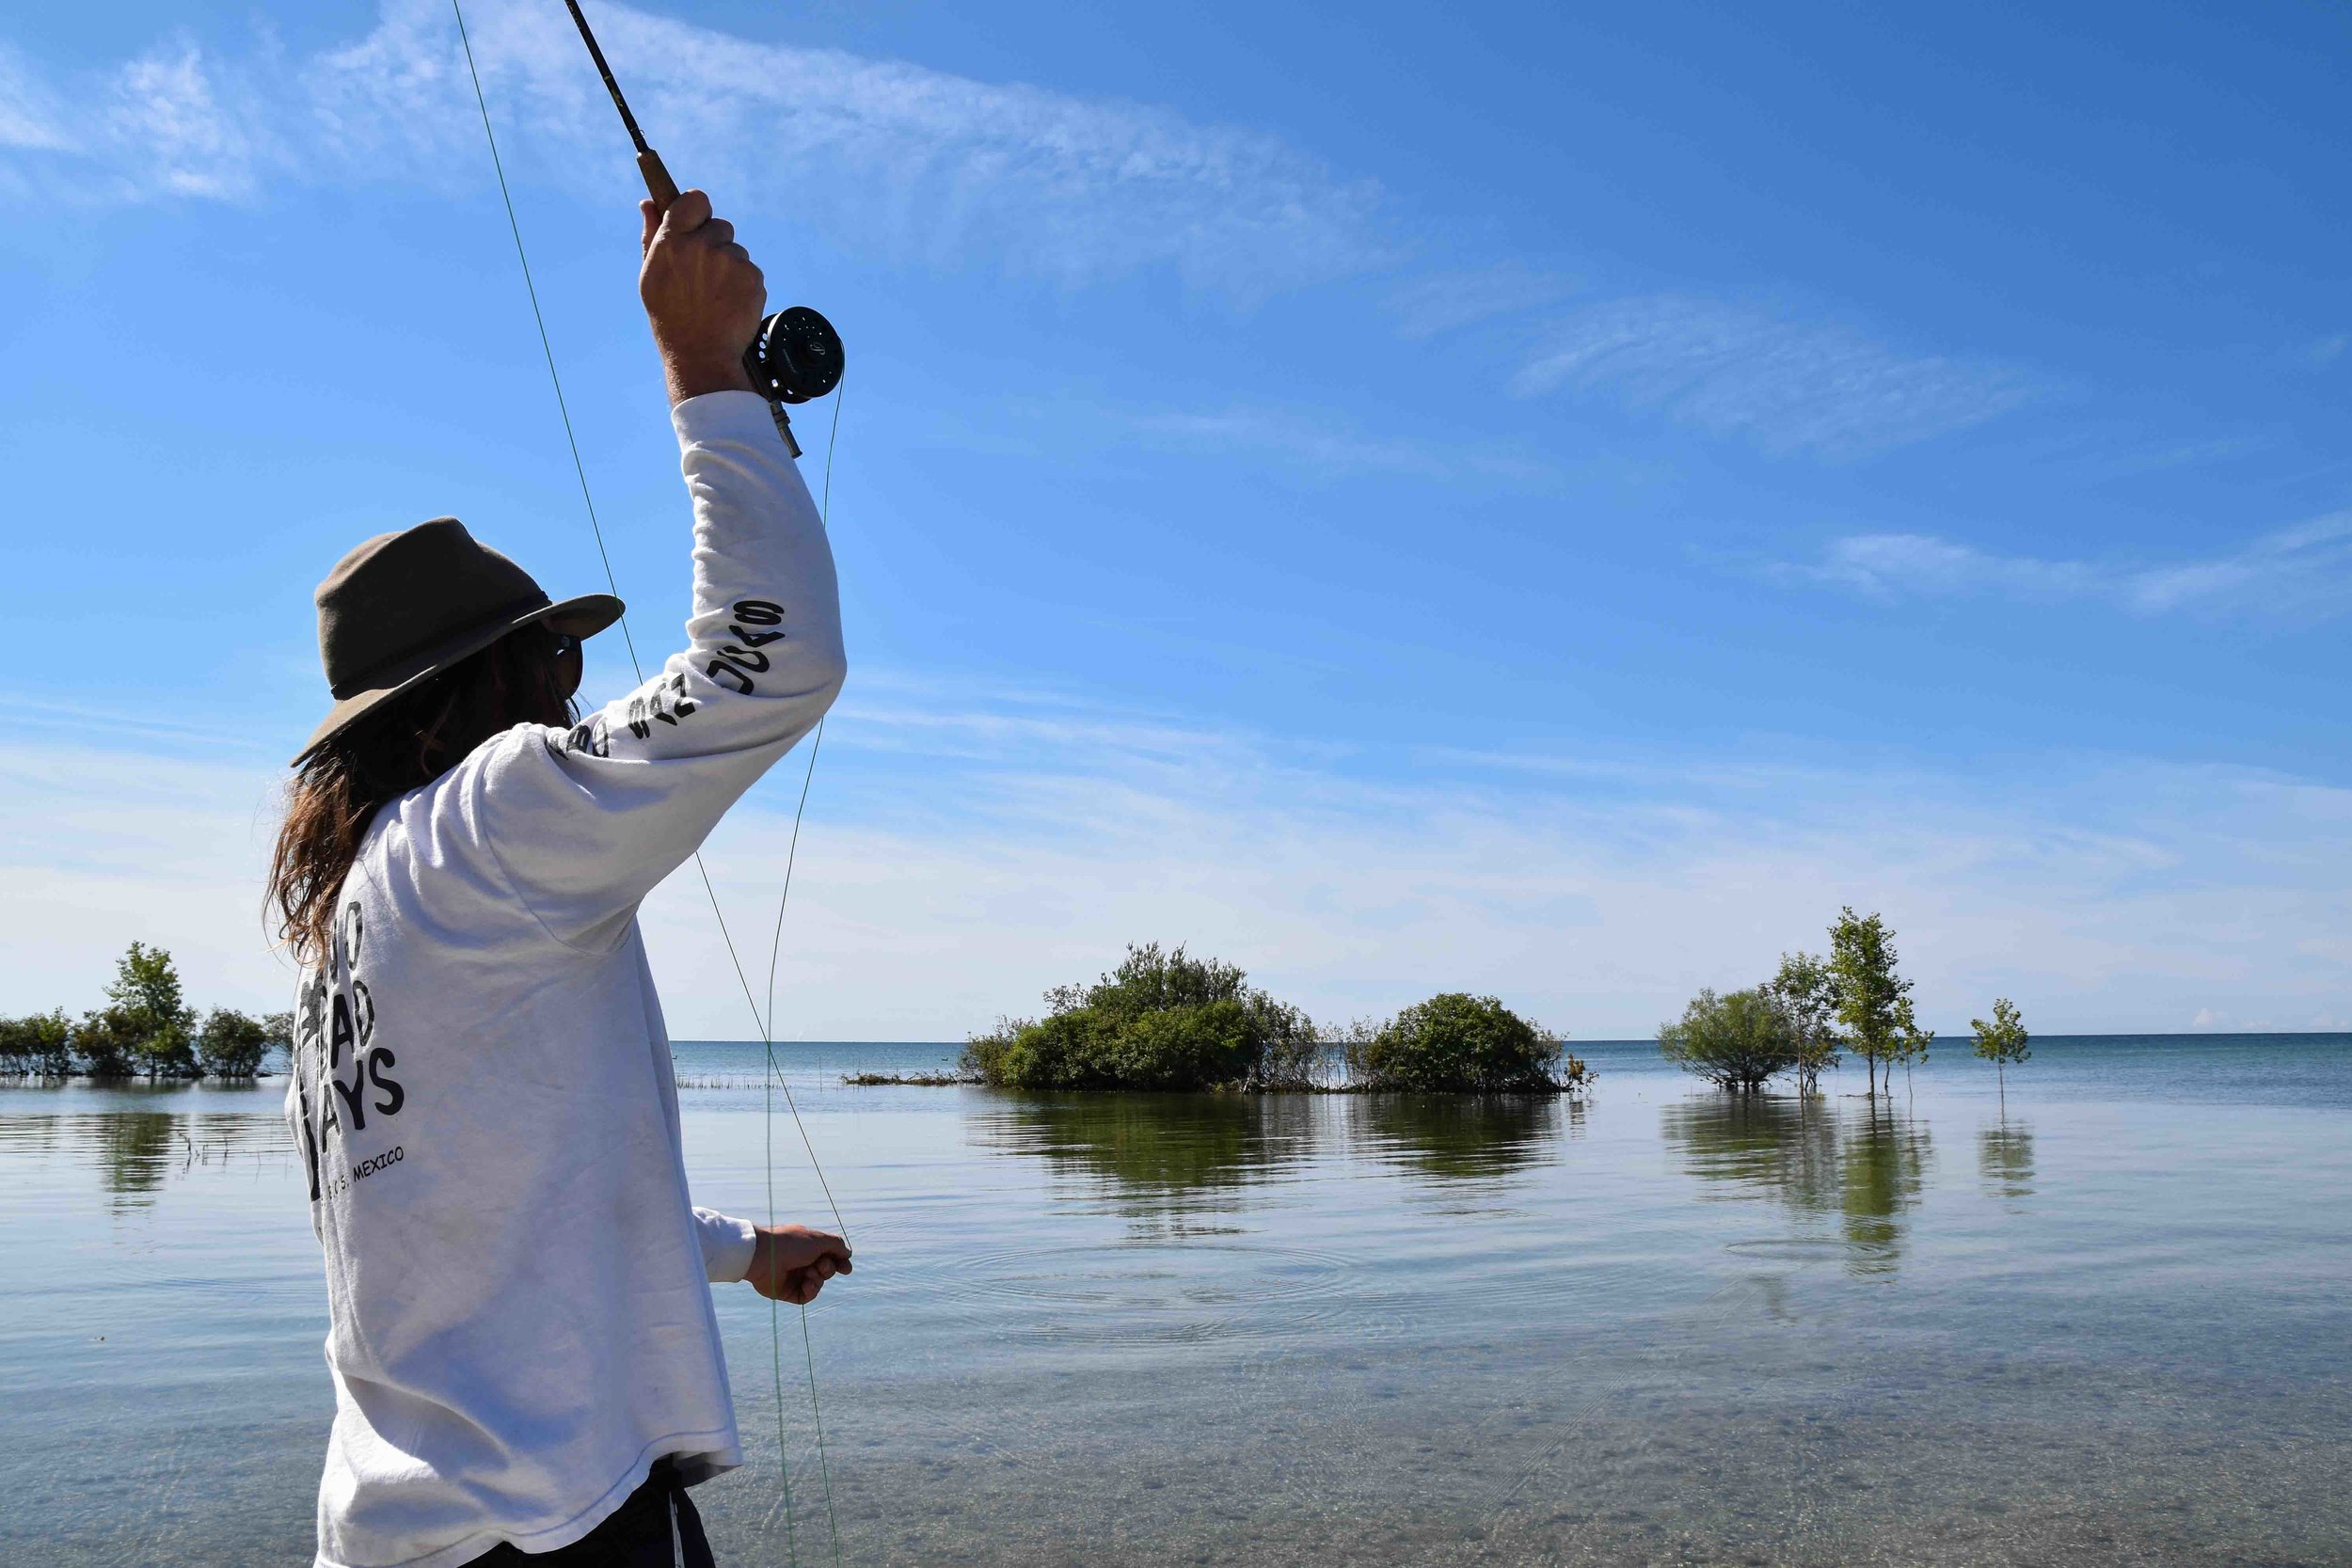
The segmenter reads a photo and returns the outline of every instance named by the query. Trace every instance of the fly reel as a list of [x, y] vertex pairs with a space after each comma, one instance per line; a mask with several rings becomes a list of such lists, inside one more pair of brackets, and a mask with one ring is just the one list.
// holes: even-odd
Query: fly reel
[[[835, 388], [845, 369], [844, 348], [836, 331], [819, 312], [799, 305], [766, 316], [741, 359], [754, 389], [768, 401], [777, 429], [792, 458], [803, 453], [792, 434], [786, 405], [807, 402]], [[635, 149], [639, 169], [657, 210], [665, 211], [678, 198], [679, 189], [638, 126], [578, 0], [566, 0], [566, 5]]]
[[797, 459], [803, 452], [792, 434], [786, 405], [804, 403], [834, 390], [846, 369], [845, 350], [837, 333], [828, 320], [814, 309], [796, 305], [765, 317], [752, 343], [745, 348], [742, 363], [755, 391], [769, 402], [779, 433], [791, 454]]

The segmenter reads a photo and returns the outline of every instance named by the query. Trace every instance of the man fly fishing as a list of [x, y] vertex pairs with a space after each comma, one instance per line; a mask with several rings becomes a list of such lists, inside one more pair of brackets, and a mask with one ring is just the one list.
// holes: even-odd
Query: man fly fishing
[[635, 911], [647, 892], [692, 854], [727, 808], [820, 719], [845, 678], [834, 567], [817, 510], [740, 359], [764, 313], [764, 277], [699, 190], [661, 209], [643, 202], [641, 294], [661, 359], [694, 517], [688, 646], [634, 691], [580, 719], [581, 641], [618, 620], [621, 602], [602, 594], [552, 602], [524, 570], [446, 517], [369, 540], [342, 558], [317, 591], [320, 647], [334, 705], [298, 755], [268, 880], [282, 935], [303, 967], [287, 1114], [309, 1166], [311, 1220], [325, 1253], [336, 1405], [316, 1517], [321, 1568], [452, 1568], [461, 1563], [644, 1564], [712, 1560], [686, 1488], [742, 1462], [709, 1284], [747, 1280], [765, 1296], [803, 1305], [851, 1260], [842, 1238], [799, 1226], [762, 1227], [691, 1205], [667, 1035]]

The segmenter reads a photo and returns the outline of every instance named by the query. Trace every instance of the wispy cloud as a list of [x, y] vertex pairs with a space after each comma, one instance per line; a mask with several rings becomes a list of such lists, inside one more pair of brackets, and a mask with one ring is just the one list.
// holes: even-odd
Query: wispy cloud
[[1396, 290], [1391, 300], [1398, 333], [1409, 341], [1420, 341], [1472, 325], [1554, 303], [1575, 293], [1581, 284], [1567, 273], [1531, 266], [1521, 261], [1507, 261], [1478, 269], [1439, 273], [1422, 277]]
[[2027, 601], [2093, 598], [2142, 615], [2186, 611], [2312, 618], [2352, 610], [2352, 513], [2343, 511], [2265, 534], [2240, 549], [2217, 556], [2161, 562], [2116, 562], [1996, 554], [1931, 535], [1902, 533], [1860, 534], [1834, 540], [1818, 562], [1772, 564], [1770, 573], [1785, 580], [1825, 583], [1876, 598], [1989, 594]]
[[1678, 294], [1617, 299], [1568, 315], [1541, 334], [1541, 345], [1513, 379], [1512, 389], [1526, 397], [1566, 389], [1613, 398], [1724, 436], [1744, 437], [1771, 453], [1804, 451], [1830, 458], [1855, 457], [1975, 425], [2018, 406], [2033, 390], [2024, 373], [2002, 366], [1931, 356], [1906, 356], [1844, 325], [1798, 321]]
[[[596, 7], [597, 25], [640, 112], [680, 173], [761, 199], [788, 200], [802, 214], [921, 259], [965, 262], [977, 250], [1012, 271], [1074, 283], [1165, 264], [1196, 285], [1251, 295], [1362, 269], [1382, 255], [1373, 182], [1343, 180], [1313, 156], [1262, 132], [1194, 122], [1162, 108], [965, 78], [911, 64], [756, 41], [623, 7]], [[38, 81], [20, 60], [0, 59], [0, 182], [85, 199], [240, 198], [267, 178], [338, 179], [358, 174], [436, 182], [482, 156], [470, 89], [449, 11], [425, 0], [388, 0], [373, 32], [355, 44], [299, 60], [260, 47], [239, 62], [179, 41], [60, 92]], [[475, 54], [517, 163], [543, 178], [631, 182], [628, 146], [561, 8], [479, 0], [469, 10]]]
[[71, 148], [62, 127], [64, 113], [36, 71], [13, 50], [0, 42], [0, 150], [63, 151]]
[[46, 83], [23, 56], [0, 45], [0, 192], [41, 194], [73, 202], [134, 202], [171, 198], [242, 198], [255, 192], [262, 166], [275, 156], [262, 118], [241, 104], [243, 72], [223, 66], [183, 37], [58, 89]]
[[1468, 433], [1422, 434], [1420, 430], [1366, 424], [1335, 408], [1265, 402], [1232, 402], [1205, 406], [1175, 407], [1117, 403], [1104, 398], [1091, 386], [1065, 388], [1057, 396], [1027, 397], [1016, 393], [957, 411], [940, 422], [938, 439], [968, 450], [1037, 455], [1046, 451], [1152, 451], [1209, 455], [1308, 486], [1368, 478], [1424, 481], [1432, 484], [1528, 490], [1550, 486], [1564, 478], [1564, 467], [1527, 444]]
[[215, 75], [196, 45], [186, 43], [167, 53], [152, 54], [132, 61], [118, 73], [100, 120], [108, 146], [139, 149], [148, 155], [141, 174], [151, 186], [178, 197], [241, 198], [252, 194], [257, 166], [271, 156], [263, 133], [246, 117], [226, 109], [215, 90]]
[[[596, 24], [640, 112], [676, 171], [749, 204], [787, 212], [867, 252], [964, 271], [977, 264], [1073, 287], [1156, 269], [1240, 300], [1394, 267], [1408, 245], [1376, 185], [1262, 130], [1197, 122], [1167, 108], [958, 76], [903, 61], [765, 42], [619, 5], [596, 6]], [[367, 179], [479, 190], [484, 157], [467, 68], [449, 11], [432, 0], [385, 0], [373, 29], [351, 44], [295, 58], [266, 39], [240, 52], [180, 35], [108, 71], [49, 82], [14, 53], [0, 56], [0, 194], [72, 202], [255, 198], [272, 183]], [[1851, 458], [1981, 422], [2026, 399], [2026, 377], [2002, 366], [1897, 351], [1854, 329], [1676, 294], [1618, 297], [1526, 327], [1582, 287], [1563, 270], [1508, 260], [1403, 280], [1388, 292], [1390, 326], [1415, 342], [1503, 321], [1529, 343], [1509, 387], [1522, 396], [1569, 389], [1605, 397], [1775, 452]], [[563, 10], [516, 0], [473, 0], [470, 36], [512, 171], [612, 199], [635, 187], [626, 142]], [[1454, 459], [1338, 436], [1308, 443], [1338, 467], [1430, 472]]]
[[1145, 440], [1173, 447], [1254, 454], [1327, 478], [1386, 475], [1454, 483], [1470, 481], [1534, 486], [1557, 477], [1556, 467], [1527, 452], [1490, 442], [1448, 443], [1402, 435], [1376, 435], [1335, 417], [1268, 406], [1235, 406], [1207, 411], [1150, 411], [1122, 416], [1120, 422]]
[[[2042, 1029], [2189, 1027], [2199, 1009], [2307, 1027], [2352, 1010], [2343, 953], [2292, 936], [2352, 928], [2352, 790], [2254, 772], [2044, 754], [2020, 760], [2018, 778], [1847, 769], [1733, 754], [1415, 755], [1407, 768], [1172, 716], [1107, 709], [1067, 698], [880, 681], [836, 713], [802, 839], [780, 968], [785, 1030], [803, 1037], [952, 1037], [1110, 960], [1127, 938], [1182, 939], [1245, 962], [1268, 985], [1335, 1019], [1385, 1010], [1441, 988], [1490, 990], [1585, 1037], [1645, 1034], [1699, 986], [1748, 982], [1850, 902], [1888, 913], [1931, 1024], [1963, 1021], [1992, 994], [2016, 995]], [[260, 941], [256, 891], [276, 768], [131, 751], [32, 746], [0, 758], [0, 815], [55, 829], [8, 840], [0, 865], [20, 895], [0, 908], [0, 1010], [93, 1004], [112, 955], [135, 935], [180, 952], [199, 1001], [272, 1005], [288, 979]], [[680, 1036], [740, 1037], [746, 1015], [691, 873], [660, 889], [644, 909], [648, 941]], [[789, 762], [723, 825], [707, 856], [739, 941], [764, 942], [791, 832], [799, 768]]]

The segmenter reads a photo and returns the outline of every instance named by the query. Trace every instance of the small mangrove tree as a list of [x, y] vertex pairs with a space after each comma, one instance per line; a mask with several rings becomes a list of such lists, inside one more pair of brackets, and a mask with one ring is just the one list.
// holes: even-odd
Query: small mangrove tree
[[1406, 1008], [1383, 1024], [1358, 1024], [1343, 1044], [1351, 1088], [1485, 1093], [1572, 1093], [1588, 1085], [1592, 1075], [1581, 1061], [1566, 1053], [1564, 1037], [1524, 1020], [1494, 997], [1456, 992], [1440, 994]]
[[1975, 1055], [1995, 1065], [2000, 1096], [2005, 1103], [2005, 1066], [2022, 1064], [2030, 1058], [2029, 1036], [2022, 1022], [2021, 1012], [2009, 998], [1995, 998], [1992, 1020], [1972, 1019]]
[[1219, 959], [1192, 958], [1182, 943], [1169, 951], [1152, 942], [1129, 946], [1123, 962], [1090, 986], [1059, 987], [1046, 992], [1047, 1014], [1040, 1020], [1003, 1020], [993, 1032], [970, 1038], [960, 1059], [963, 1069], [990, 1085], [1032, 1089], [1098, 1088], [1202, 1089], [1306, 1086], [1319, 1050], [1313, 1023], [1304, 1012], [1249, 986], [1241, 968]]
[[1725, 1090], [1745, 1094], [1757, 1093], [1772, 1077], [1799, 1067], [1802, 1057], [1797, 1024], [1776, 990], [1766, 985], [1721, 995], [1705, 988], [1689, 1003], [1680, 1021], [1661, 1025], [1658, 1038], [1663, 1058]]
[[1784, 954], [1774, 978], [1766, 985], [1788, 1018], [1797, 1052], [1793, 1069], [1801, 1094], [1818, 1094], [1820, 1075], [1841, 1064], [1835, 1021], [1838, 1000], [1836, 978], [1827, 960], [1815, 953]]
[[1866, 1061], [1866, 1094], [1876, 1096], [1881, 1064], [1885, 1064], [1890, 1081], [1894, 1063], [1925, 1059], [1927, 1036], [1918, 1031], [1913, 1019], [1910, 996], [1912, 982], [1898, 974], [1894, 934], [1877, 912], [1859, 918], [1848, 905], [1831, 929], [1832, 951], [1828, 961], [1837, 998], [1834, 1016], [1843, 1030], [1842, 1044]]

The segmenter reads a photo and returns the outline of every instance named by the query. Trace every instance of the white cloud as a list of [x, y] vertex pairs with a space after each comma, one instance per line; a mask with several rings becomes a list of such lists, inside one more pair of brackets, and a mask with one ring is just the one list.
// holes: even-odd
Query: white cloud
[[0, 190], [79, 203], [141, 201], [167, 198], [243, 198], [255, 193], [262, 167], [275, 157], [259, 116], [240, 103], [248, 87], [234, 70], [227, 72], [196, 43], [183, 37], [58, 90], [43, 81], [23, 56], [0, 45]]
[[12, 149], [55, 151], [71, 150], [72, 143], [62, 126], [63, 111], [36, 72], [16, 52], [0, 42], [0, 150]]
[[1444, 443], [1409, 436], [1372, 434], [1336, 418], [1263, 405], [1241, 405], [1214, 410], [1139, 411], [1117, 417], [1120, 424], [1151, 442], [1190, 450], [1249, 453], [1327, 478], [1376, 474], [1454, 483], [1476, 482], [1534, 486], [1558, 477], [1555, 467], [1526, 452], [1490, 442]]
[[[1341, 175], [1313, 155], [1260, 130], [1200, 123], [1165, 108], [959, 76], [905, 62], [756, 40], [622, 6], [596, 6], [596, 26], [639, 115], [676, 174], [751, 208], [789, 214], [863, 251], [963, 271], [984, 265], [1072, 287], [1158, 268], [1241, 301], [1392, 266], [1402, 255], [1375, 182]], [[384, 0], [373, 30], [351, 44], [296, 59], [266, 42], [237, 57], [181, 39], [94, 79], [49, 86], [9, 54], [0, 57], [0, 190], [69, 202], [254, 198], [273, 182], [395, 180], [467, 193], [483, 189], [485, 154], [466, 59], [448, 8], [433, 0]], [[1522, 396], [1574, 388], [1772, 451], [1849, 458], [1981, 422], [2026, 398], [2024, 377], [2000, 366], [1902, 354], [1843, 325], [1802, 323], [1705, 299], [1661, 295], [1610, 299], [1540, 326], [1511, 387]], [[612, 201], [636, 190], [626, 137], [562, 9], [514, 0], [473, 0], [469, 32], [510, 172]], [[1386, 301], [1393, 331], [1417, 341], [1556, 305], [1581, 286], [1564, 272], [1507, 260], [1399, 282]], [[1326, 451], [1346, 467], [1414, 465], [1410, 450], [1339, 451]]]
[[193, 44], [183, 43], [172, 50], [145, 55], [121, 68], [99, 119], [107, 146], [138, 150], [146, 160], [145, 176], [157, 189], [179, 197], [240, 198], [252, 194], [261, 150], [256, 131], [224, 108], [203, 53]]
[[1903, 355], [1843, 325], [1802, 323], [1739, 307], [1676, 295], [1616, 299], [1569, 315], [1552, 325], [1512, 383], [1515, 392], [1532, 396], [1565, 388], [1612, 397], [1637, 410], [1654, 411], [1718, 436], [1744, 437], [1775, 455], [1803, 451], [1833, 459], [1858, 456], [1980, 423], [2018, 405], [2030, 394], [2026, 380], [2014, 370], [1986, 363]]
[[1771, 573], [1783, 578], [1832, 584], [1876, 598], [1990, 594], [2027, 601], [2094, 599], [2146, 616], [2185, 610], [2314, 619], [2352, 610], [2352, 513], [2343, 511], [2266, 534], [2237, 550], [2211, 557], [2149, 564], [2000, 555], [1931, 535], [1894, 533], [1854, 535], [1834, 540], [1818, 562], [1775, 564]]
[[1521, 443], [1468, 434], [1423, 435], [1426, 421], [1411, 430], [1366, 426], [1339, 410], [1265, 402], [1236, 402], [1189, 408], [1114, 403], [1086, 385], [1065, 388], [1057, 396], [1031, 397], [1017, 393], [959, 409], [934, 438], [964, 450], [1055, 459], [1081, 450], [1119, 452], [1148, 451], [1210, 455], [1311, 484], [1369, 477], [1421, 480], [1449, 487], [1539, 489], [1554, 485], [1565, 476], [1563, 466]]
[[[877, 247], [961, 266], [978, 250], [1011, 270], [1073, 284], [1166, 264], [1192, 284], [1250, 296], [1357, 270], [1378, 258], [1375, 185], [1341, 180], [1318, 160], [1263, 132], [1195, 123], [1161, 108], [964, 78], [902, 62], [757, 41], [609, 4], [594, 8], [600, 36], [642, 120], [680, 178], [775, 204]], [[233, 70], [185, 42], [130, 61], [103, 85], [53, 93], [15, 68], [0, 78], [21, 108], [0, 112], [0, 169], [18, 185], [87, 199], [249, 197], [263, 177], [311, 180], [367, 177], [477, 184], [485, 149], [451, 12], [428, 0], [387, 0], [374, 31], [355, 45], [289, 61], [265, 49]], [[562, 8], [479, 0], [468, 9], [473, 46], [511, 163], [546, 180], [596, 182], [600, 196], [635, 183], [627, 139]]]
[[1416, 341], [1482, 322], [1553, 303], [1576, 292], [1580, 283], [1567, 274], [1532, 267], [1520, 261], [1507, 261], [1471, 270], [1435, 274], [1416, 280], [1397, 290], [1390, 300], [1399, 334]]
[[[1491, 990], [1585, 1038], [1644, 1035], [1700, 985], [1743, 983], [1820, 932], [1843, 902], [1887, 912], [1931, 1023], [1958, 1026], [1994, 994], [2015, 995], [2042, 1031], [2184, 1028], [2199, 1009], [2306, 1028], [2352, 1010], [2352, 973], [2342, 951], [2279, 936], [2352, 929], [2352, 790], [2250, 772], [2045, 755], [2020, 761], [2034, 781], [1833, 770], [1721, 756], [1412, 755], [1400, 774], [1364, 777], [1365, 759], [1216, 728], [1009, 694], [984, 700], [869, 679], [836, 714], [815, 783], [779, 971], [780, 1023], [788, 1037], [954, 1037], [1112, 960], [1127, 939], [1185, 940], [1245, 962], [1266, 983], [1335, 1020], [1391, 1008], [1438, 988]], [[14, 748], [0, 767], [0, 814], [44, 831], [13, 836], [0, 857], [12, 895], [0, 914], [0, 1011], [93, 1005], [115, 954], [134, 936], [175, 950], [199, 1002], [277, 1006], [288, 979], [261, 942], [256, 894], [277, 772], [265, 760], [209, 760], [162, 739], [159, 752]], [[674, 1028], [681, 1037], [741, 1037], [749, 1016], [696, 879], [687, 871], [650, 899], [644, 919]], [[707, 858], [742, 954], [759, 985], [803, 758], [797, 753], [718, 832]]]

